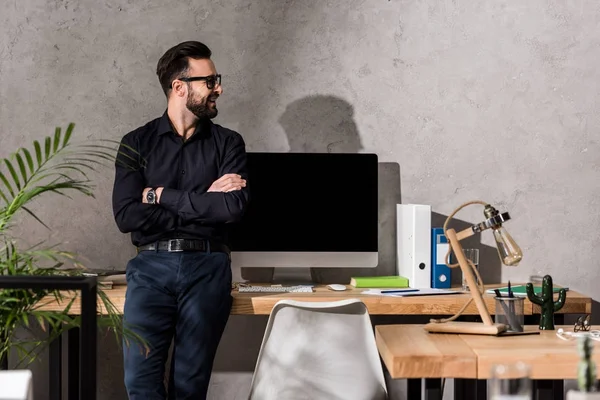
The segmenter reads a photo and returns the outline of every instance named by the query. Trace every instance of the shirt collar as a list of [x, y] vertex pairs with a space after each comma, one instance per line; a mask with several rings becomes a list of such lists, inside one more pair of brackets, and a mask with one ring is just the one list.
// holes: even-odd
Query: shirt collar
[[[172, 126], [166, 109], [159, 121], [157, 132], [159, 135], [163, 135], [167, 133], [171, 133], [176, 134], [175, 130]], [[210, 128], [211, 121], [210, 120], [204, 120], [199, 122], [192, 137], [201, 136], [198, 134]]]
[[169, 132], [173, 132], [174, 134], [174, 129], [172, 128], [166, 109], [164, 113], [162, 116], [159, 121], [158, 129], [158, 133], [159, 135], [163, 135]]

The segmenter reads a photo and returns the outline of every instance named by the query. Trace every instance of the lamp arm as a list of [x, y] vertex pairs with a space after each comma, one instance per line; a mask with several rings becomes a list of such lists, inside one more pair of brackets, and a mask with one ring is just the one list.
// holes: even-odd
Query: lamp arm
[[472, 226], [461, 231], [456, 234], [457, 238], [457, 240], [461, 241], [461, 240], [465, 239], [474, 235], [475, 231]]
[[[470, 205], [479, 204], [485, 206], [490, 203], [477, 200], [464, 203], [454, 210], [447, 218], [444, 223], [443, 228], [444, 233], [446, 237], [448, 237], [447, 233], [448, 229], [448, 224], [457, 213], [464, 208]], [[456, 234], [458, 242], [459, 241], [471, 236], [475, 233], [474, 226], [465, 229]], [[451, 268], [455, 268], [459, 266], [459, 263], [451, 264], [449, 260], [452, 250], [452, 246], [449, 246], [448, 251], [445, 258], [446, 265]]]
[[482, 296], [482, 291], [477, 282], [473, 273], [474, 269], [464, 255], [462, 246], [461, 245], [454, 230], [451, 228], [448, 232], [448, 241], [453, 249], [464, 278], [466, 279], [470, 294], [475, 303], [484, 324], [487, 325], [493, 325], [493, 321]]
[[[484, 291], [483, 282], [479, 273], [475, 267], [464, 256], [462, 247], [460, 241], [471, 236], [476, 232], [475, 225], [465, 229], [457, 233], [454, 229], [448, 229], [448, 223], [461, 209], [469, 205], [480, 204], [485, 207], [489, 203], [475, 200], [465, 203], [461, 205], [448, 216], [443, 226], [443, 230], [445, 235], [448, 239], [450, 245], [445, 258], [446, 265], [451, 268], [461, 267], [460, 268], [467, 281], [471, 295], [469, 299], [456, 314], [449, 318], [437, 319], [431, 319], [430, 322], [435, 323], [440, 323], [452, 321], [459, 317], [467, 308], [474, 299], [480, 315], [485, 325], [493, 325], [492, 319], [483, 299], [483, 293]], [[453, 250], [459, 262], [455, 264], [451, 264], [449, 260]], [[476, 282], [473, 274], [478, 277]]]

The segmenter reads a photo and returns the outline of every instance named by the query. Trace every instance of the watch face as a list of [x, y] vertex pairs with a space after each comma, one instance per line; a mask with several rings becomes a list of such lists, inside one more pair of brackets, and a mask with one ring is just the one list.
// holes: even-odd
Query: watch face
[[153, 190], [149, 190], [146, 197], [148, 202], [148, 203], [153, 204], [155, 203], [155, 192]]

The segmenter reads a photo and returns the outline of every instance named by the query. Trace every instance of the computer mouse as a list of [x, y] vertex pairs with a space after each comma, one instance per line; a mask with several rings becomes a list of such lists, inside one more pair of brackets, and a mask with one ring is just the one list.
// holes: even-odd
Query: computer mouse
[[347, 287], [345, 285], [339, 284], [330, 284], [326, 286], [328, 287], [328, 288], [335, 291], [342, 291], [347, 290]]

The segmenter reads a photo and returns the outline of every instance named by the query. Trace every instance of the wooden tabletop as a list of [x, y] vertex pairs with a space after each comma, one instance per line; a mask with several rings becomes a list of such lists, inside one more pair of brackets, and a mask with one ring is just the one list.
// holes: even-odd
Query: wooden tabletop
[[403, 378], [473, 378], [477, 376], [477, 356], [461, 338], [460, 335], [442, 334], [430, 334], [424, 330], [423, 325], [377, 325], [375, 329], [376, 341], [379, 352], [392, 378], [398, 379]]
[[[557, 337], [556, 331], [541, 331], [539, 335], [531, 335], [504, 337], [487, 337], [475, 335], [460, 335], [462, 340], [468, 345], [477, 356], [477, 379], [490, 379], [491, 369], [494, 364], [523, 362], [529, 365], [531, 369], [530, 378], [535, 379], [552, 379], [556, 380], [569, 379], [577, 379], [577, 370], [579, 359], [576, 340], [566, 341]], [[600, 363], [600, 352], [597, 345], [592, 356], [598, 366]], [[566, 331], [573, 331], [573, 325], [568, 326], [555, 326], [556, 329], [562, 328]], [[526, 327], [531, 330], [539, 330], [538, 326]], [[600, 369], [596, 376], [600, 379]], [[594, 346], [600, 342], [593, 341]], [[592, 327], [593, 330], [599, 327]]]
[[[381, 356], [392, 378], [398, 379], [415, 378], [458, 378], [489, 379], [492, 365], [522, 361], [529, 365], [531, 369], [530, 379], [576, 379], [579, 359], [576, 340], [566, 341], [556, 337], [556, 331], [542, 331], [535, 335], [497, 337], [484, 335], [475, 335], [428, 333], [423, 329], [423, 325], [380, 325], [375, 327], [376, 342]], [[593, 351], [595, 363], [600, 364], [600, 351]], [[572, 331], [572, 326], [555, 326], [568, 331]], [[538, 326], [527, 326], [526, 330], [538, 330]], [[600, 368], [597, 373], [600, 379]]]
[[[333, 301], [351, 298], [357, 298], [363, 301], [372, 315], [453, 315], [462, 307], [469, 298], [467, 293], [448, 295], [422, 296], [408, 297], [396, 297], [362, 294], [365, 289], [357, 289], [347, 285], [349, 289], [345, 291], [333, 291], [328, 289], [323, 285], [317, 285], [313, 293], [240, 293], [236, 290], [232, 290], [233, 302], [231, 314], [236, 315], [269, 315], [275, 304], [280, 300], [285, 299], [303, 301]], [[591, 314], [592, 299], [580, 293], [568, 290], [566, 304], [558, 313], [573, 314]], [[110, 289], [105, 289], [104, 292], [108, 295], [118, 312], [122, 312], [124, 306], [126, 286], [122, 285], [117, 285]], [[495, 303], [493, 295], [485, 294], [484, 298], [490, 313], [495, 314]], [[61, 310], [65, 307], [53, 301], [48, 301], [43, 308], [47, 310]], [[524, 315], [532, 315], [535, 306], [525, 298]], [[463, 313], [465, 315], [477, 315], [478, 312], [473, 301]], [[78, 313], [80, 308], [79, 302], [77, 299], [72, 306], [73, 313]], [[487, 285], [487, 288], [505, 286], [503, 283], [494, 285]]]

